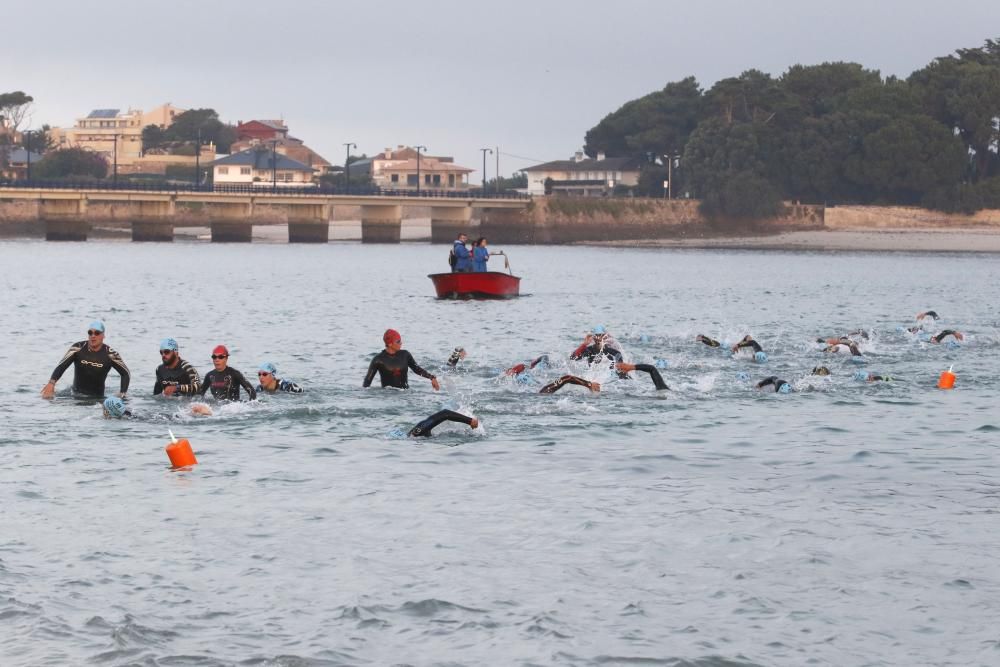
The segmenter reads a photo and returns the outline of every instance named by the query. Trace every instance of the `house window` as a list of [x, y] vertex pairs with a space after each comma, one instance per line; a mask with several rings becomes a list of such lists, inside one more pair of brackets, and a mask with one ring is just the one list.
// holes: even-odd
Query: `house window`
[[431, 183], [431, 177], [429, 174], [425, 174], [424, 177], [424, 184], [426, 185], [430, 185]]
[[390, 179], [392, 183], [398, 183], [399, 181], [399, 174], [391, 174], [391, 179]]
[[240, 174], [243, 175], [250, 175], [251, 173], [251, 168], [249, 167], [241, 167], [240, 170]]
[[407, 186], [417, 186], [419, 182], [417, 176], [414, 174], [407, 174]]
[[449, 187], [454, 187], [455, 185], [455, 175], [453, 174], [449, 174], [448, 179], [448, 183]]
[[224, 175], [228, 174], [228, 167], [219, 167], [219, 173], [220, 175]]
[[435, 174], [434, 176], [433, 174], [433, 184], [439, 186], [441, 183], [441, 177], [439, 174]]

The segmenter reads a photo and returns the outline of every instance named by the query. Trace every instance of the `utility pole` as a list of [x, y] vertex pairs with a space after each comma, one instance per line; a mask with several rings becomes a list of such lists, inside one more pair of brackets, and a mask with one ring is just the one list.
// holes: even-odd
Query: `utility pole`
[[421, 192], [420, 171], [420, 159], [422, 150], [427, 150], [425, 146], [420, 145], [415, 147], [415, 149], [417, 152], [417, 196], [419, 197]]
[[346, 191], [349, 195], [350, 187], [350, 151], [352, 147], [357, 148], [357, 144], [350, 142], [345, 142], [344, 145], [346, 149], [345, 166], [345, 185]]
[[31, 178], [31, 159], [30, 140], [31, 130], [25, 130], [24, 135], [28, 138], [22, 142], [24, 146], [26, 154], [26, 180], [30, 182]]
[[492, 155], [494, 150], [487, 148], [481, 148], [483, 155], [483, 163], [482, 186], [482, 196], [485, 197], [487, 188], [486, 183], [486, 155], [488, 151]]
[[199, 189], [200, 183], [200, 158], [201, 136], [201, 126], [197, 130], [196, 153], [196, 166], [194, 183], [196, 190]]
[[497, 146], [495, 154], [496, 160], [496, 193], [499, 197], [500, 193], [500, 155], [499, 146]]
[[276, 170], [277, 172], [276, 163], [276, 150], [277, 140], [271, 140], [272, 148], [272, 155], [271, 159], [272, 165], [272, 193], [276, 193]]
[[119, 134], [115, 133], [113, 136], [114, 141], [113, 150], [113, 187], [117, 189], [117, 147]]
[[667, 195], [668, 200], [672, 198], [672, 184], [673, 186], [672, 174], [673, 154], [671, 153], [668, 157], [668, 164]]

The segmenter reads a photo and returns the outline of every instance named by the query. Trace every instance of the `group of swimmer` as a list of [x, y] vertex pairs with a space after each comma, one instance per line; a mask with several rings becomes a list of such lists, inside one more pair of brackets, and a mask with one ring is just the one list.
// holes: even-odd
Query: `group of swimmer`
[[[278, 377], [276, 366], [270, 362], [260, 363], [256, 388], [240, 371], [228, 366], [229, 352], [225, 345], [216, 345], [211, 354], [213, 367], [202, 380], [197, 370], [181, 357], [177, 340], [165, 337], [160, 343], [161, 364], [156, 368], [153, 395], [203, 397], [209, 390], [216, 400], [240, 401], [242, 388], [251, 400], [256, 400], [258, 394], [303, 393], [304, 389], [292, 382]], [[42, 398], [53, 398], [57, 383], [70, 365], [74, 366], [73, 392], [79, 395], [104, 398], [106, 378], [113, 368], [120, 375], [120, 392], [103, 400], [105, 418], [131, 418], [135, 416], [124, 403], [132, 376], [122, 357], [104, 342], [106, 331], [105, 323], [96, 319], [87, 328], [87, 339], [72, 344], [58, 364], [41, 392]], [[603, 325], [596, 325], [568, 358], [585, 361], [590, 365], [607, 365], [622, 380], [631, 379], [630, 372], [647, 373], [657, 390], [670, 390], [657, 368], [666, 366], [659, 359], [656, 364], [625, 363], [620, 346]], [[362, 383], [363, 388], [370, 387], [377, 373], [382, 387], [408, 389], [408, 371], [429, 380], [434, 390], [441, 389], [437, 377], [420, 367], [410, 352], [402, 348], [402, 337], [398, 331], [389, 328], [382, 336], [384, 349], [373, 357]], [[429, 437], [434, 428], [445, 421], [464, 423], [474, 429], [479, 426], [479, 419], [450, 410], [441, 410], [418, 423], [408, 432], [411, 437]], [[869, 339], [868, 331], [858, 330], [839, 336], [816, 339], [827, 353], [849, 354], [856, 359], [861, 357], [859, 342]], [[567, 373], [541, 387], [539, 394], [552, 394], [569, 385], [583, 386], [592, 392], [601, 392], [600, 383]], [[548, 355], [542, 355], [527, 362], [515, 364], [502, 372], [502, 376], [527, 382], [533, 369], [548, 367]], [[747, 350], [759, 364], [766, 362], [767, 356], [761, 345], [749, 334], [728, 349], [733, 356]], [[786, 394], [792, 391], [792, 384], [776, 376], [768, 376], [755, 383], [756, 389]], [[917, 315], [917, 326], [898, 329], [921, 335], [925, 324], [940, 319], [935, 311], [925, 311]], [[921, 339], [938, 344], [950, 337], [962, 342], [965, 336], [959, 331], [945, 329]], [[854, 377], [870, 382], [892, 381], [891, 376], [859, 372]], [[448, 359], [447, 365], [454, 369], [466, 356], [465, 350], [458, 346]], [[711, 348], [722, 348], [722, 343], [700, 333], [694, 340]], [[212, 415], [211, 407], [203, 403], [192, 403], [190, 410], [195, 415]], [[812, 369], [812, 375], [823, 376], [831, 374], [825, 365]]]

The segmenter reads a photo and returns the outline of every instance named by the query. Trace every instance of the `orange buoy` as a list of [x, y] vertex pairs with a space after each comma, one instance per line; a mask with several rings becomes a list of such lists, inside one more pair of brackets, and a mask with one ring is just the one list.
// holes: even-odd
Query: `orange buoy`
[[173, 467], [178, 468], [192, 466], [197, 464], [197, 460], [195, 456], [188, 440], [183, 438], [178, 440], [170, 431], [172, 443], [167, 445], [165, 450]]
[[940, 376], [937, 387], [940, 389], [953, 389], [956, 379], [956, 375], [952, 372], [953, 366], [946, 371], [943, 371]]

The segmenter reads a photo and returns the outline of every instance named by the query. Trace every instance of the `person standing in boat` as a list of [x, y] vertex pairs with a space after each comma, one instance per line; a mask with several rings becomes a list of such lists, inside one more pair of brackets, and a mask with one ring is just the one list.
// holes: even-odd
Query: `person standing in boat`
[[453, 268], [453, 272], [471, 272], [473, 268], [472, 252], [465, 246], [469, 239], [465, 233], [460, 232], [454, 242], [452, 252], [455, 258], [455, 262]]
[[487, 247], [487, 241], [486, 237], [480, 237], [476, 242], [473, 249], [473, 263], [475, 272], [488, 272], [487, 262], [491, 256]]

